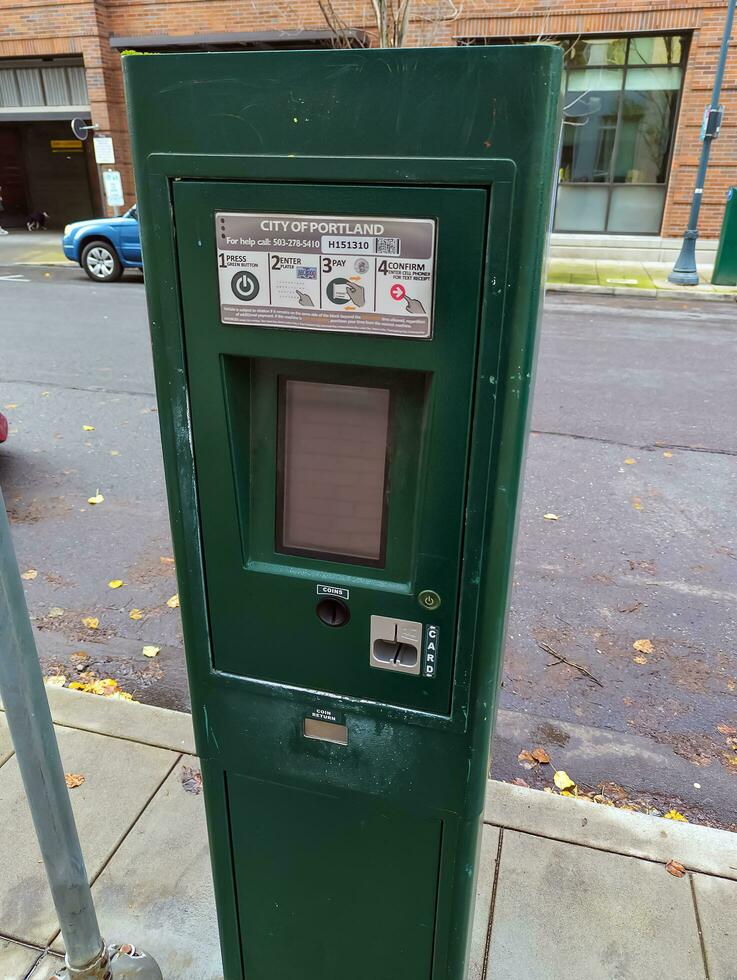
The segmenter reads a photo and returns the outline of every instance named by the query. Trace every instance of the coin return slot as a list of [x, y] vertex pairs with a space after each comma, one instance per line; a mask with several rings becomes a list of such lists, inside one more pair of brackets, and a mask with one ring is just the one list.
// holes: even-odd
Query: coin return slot
[[306, 718], [304, 721], [304, 735], [306, 738], [331, 742], [337, 744], [344, 745], [348, 745], [348, 733], [346, 724], [339, 724], [318, 719]]

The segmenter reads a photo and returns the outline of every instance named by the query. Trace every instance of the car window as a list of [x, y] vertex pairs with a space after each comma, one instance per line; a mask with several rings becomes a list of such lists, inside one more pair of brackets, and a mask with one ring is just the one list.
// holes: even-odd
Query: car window
[[135, 206], [128, 211], [127, 217], [137, 221], [138, 220], [137, 215], [137, 207]]

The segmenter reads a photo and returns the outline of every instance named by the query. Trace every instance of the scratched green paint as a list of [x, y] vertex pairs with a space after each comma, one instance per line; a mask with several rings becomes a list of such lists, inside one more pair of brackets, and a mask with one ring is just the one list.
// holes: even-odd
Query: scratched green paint
[[[464, 980], [490, 739], [498, 691], [557, 134], [560, 53], [550, 45], [498, 48], [165, 55], [125, 60], [163, 448], [198, 749], [201, 757], [226, 980], [344, 980]], [[435, 332], [431, 341], [223, 325], [219, 322], [213, 217], [217, 209], [434, 218], [438, 227]], [[279, 554], [275, 546], [279, 376], [391, 386], [396, 411], [392, 425], [385, 563], [381, 568]], [[378, 670], [367, 665], [369, 615], [389, 615], [439, 627], [438, 672], [434, 679]], [[350, 623], [327, 628], [314, 613], [320, 583], [349, 590]], [[332, 718], [348, 727], [347, 746], [303, 737], [304, 718]], [[443, 600], [435, 612], [421, 607], [416, 597], [424, 590], [436, 591]]]

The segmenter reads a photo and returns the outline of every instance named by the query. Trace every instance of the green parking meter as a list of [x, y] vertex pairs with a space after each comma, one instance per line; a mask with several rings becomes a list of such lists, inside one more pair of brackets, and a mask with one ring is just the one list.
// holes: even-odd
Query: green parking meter
[[198, 750], [201, 760], [226, 980], [459, 980], [465, 978], [492, 725], [497, 699], [557, 136], [561, 54], [553, 45], [503, 48], [237, 53], [125, 57], [125, 64], [162, 436]]

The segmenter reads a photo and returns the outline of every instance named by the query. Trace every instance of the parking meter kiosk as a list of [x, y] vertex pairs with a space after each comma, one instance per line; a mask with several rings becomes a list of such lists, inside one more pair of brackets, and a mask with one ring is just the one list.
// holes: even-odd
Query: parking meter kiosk
[[492, 725], [497, 698], [557, 135], [561, 53], [551, 45], [486, 48], [126, 56], [125, 65], [162, 436], [197, 743], [201, 759], [226, 980], [464, 980]]

